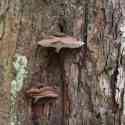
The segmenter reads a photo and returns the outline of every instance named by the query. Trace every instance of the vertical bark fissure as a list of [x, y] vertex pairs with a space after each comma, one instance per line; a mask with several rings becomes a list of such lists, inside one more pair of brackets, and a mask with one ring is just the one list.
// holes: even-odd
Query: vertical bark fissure
[[89, 3], [89, 0], [85, 0], [85, 3], [83, 12], [84, 16], [83, 15], [84, 20], [84, 24], [82, 29], [83, 31], [82, 35], [83, 33], [83, 37], [82, 38], [84, 42], [86, 47], [87, 47], [87, 39], [88, 35], [87, 37], [88, 31], [88, 20], [89, 22], [88, 17], [89, 12], [87, 11], [89, 11], [88, 7]]
[[120, 51], [120, 45], [118, 48], [118, 53], [116, 61], [116, 66], [113, 73], [111, 77], [111, 93], [113, 100], [113, 104], [116, 104], [115, 95], [116, 97], [116, 88], [117, 90], [116, 85], [117, 81], [117, 77], [119, 73], [118, 71], [119, 65]]
[[65, 96], [67, 95], [65, 95], [67, 91], [65, 87], [65, 80], [64, 76], [65, 78], [64, 73], [65, 75], [64, 66], [64, 59], [62, 51], [61, 50], [59, 57], [59, 61], [60, 65], [59, 63], [61, 71], [61, 75], [62, 87], [61, 85], [62, 89], [61, 88], [62, 92], [62, 106], [63, 104], [62, 108], [63, 106], [62, 111], [63, 115], [62, 120], [62, 125], [65, 125], [65, 117], [66, 119], [65, 115], [66, 111], [65, 110]]
[[[118, 67], [119, 69], [119, 62], [121, 55], [121, 45], [119, 44], [118, 48], [118, 52], [116, 60], [116, 65], [112, 75], [111, 74], [110, 88], [111, 92], [112, 106], [112, 111], [114, 114], [114, 125], [118, 124], [116, 122], [117, 115], [116, 117], [116, 115], [119, 111], [119, 104], [117, 103], [116, 96], [116, 90], [119, 88], [116, 87], [118, 74], [119, 74]], [[120, 125], [121, 125], [120, 121], [119, 124]]]
[[124, 109], [124, 99], [125, 89], [124, 91], [125, 87], [125, 83], [124, 82], [124, 87], [121, 92], [120, 99], [121, 107], [120, 105], [119, 112], [119, 125], [122, 125], [122, 117]]

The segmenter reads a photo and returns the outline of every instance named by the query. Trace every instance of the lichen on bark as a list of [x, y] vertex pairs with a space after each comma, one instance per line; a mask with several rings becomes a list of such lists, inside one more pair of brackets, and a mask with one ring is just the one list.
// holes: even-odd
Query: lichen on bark
[[12, 79], [11, 86], [11, 125], [19, 125], [22, 123], [18, 122], [17, 117], [16, 105], [16, 101], [17, 93], [20, 92], [23, 87], [25, 78], [26, 78], [27, 74], [28, 73], [26, 67], [27, 69], [27, 64], [28, 62], [26, 57], [20, 54], [16, 54], [15, 57], [15, 61], [13, 62], [13, 66], [15, 70], [15, 77], [13, 81]]

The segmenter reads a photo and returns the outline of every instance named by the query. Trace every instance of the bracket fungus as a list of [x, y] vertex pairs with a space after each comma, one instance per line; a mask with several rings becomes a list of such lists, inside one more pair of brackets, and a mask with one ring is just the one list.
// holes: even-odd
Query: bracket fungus
[[45, 47], [51, 47], [56, 48], [56, 52], [59, 53], [59, 51], [63, 48], [78, 48], [84, 45], [84, 42], [82, 40], [82, 36], [81, 38], [82, 33], [82, 29], [81, 31], [83, 24], [83, 19], [82, 17], [78, 17], [80, 18], [76, 18], [74, 21], [73, 26], [73, 36], [65, 35], [64, 34], [62, 33], [57, 33], [59, 34], [63, 34], [64, 35], [59, 36], [61, 35], [58, 35], [48, 36], [48, 38], [44, 38], [44, 39], [38, 42], [38, 45]]
[[50, 36], [52, 37], [48, 37], [47, 39], [44, 39], [38, 42], [38, 44], [44, 47], [51, 47], [56, 48], [56, 52], [59, 53], [59, 51], [63, 48], [78, 48], [82, 46], [83, 44], [84, 46], [84, 42], [82, 42], [82, 41], [77, 39], [77, 38], [70, 36], [66, 36], [62, 37]]
[[47, 121], [51, 115], [49, 114], [51, 114], [53, 105], [56, 100], [59, 96], [59, 94], [56, 88], [51, 87], [49, 86], [45, 86], [47, 87], [37, 88], [32, 88], [26, 91], [27, 98], [28, 97], [32, 99], [31, 109], [32, 113], [31, 111], [32, 115], [32, 122], [35, 124], [36, 121], [39, 122], [39, 119], [43, 124], [45, 121], [46, 120]]
[[59, 96], [57, 91], [56, 88], [55, 88], [49, 86], [45, 86], [47, 87], [37, 88], [32, 88], [26, 91], [27, 96], [33, 98], [34, 99], [34, 103], [36, 103], [36, 102], [40, 100], [38, 99], [42, 100], [49, 99], [47, 100], [57, 99], [58, 97]]

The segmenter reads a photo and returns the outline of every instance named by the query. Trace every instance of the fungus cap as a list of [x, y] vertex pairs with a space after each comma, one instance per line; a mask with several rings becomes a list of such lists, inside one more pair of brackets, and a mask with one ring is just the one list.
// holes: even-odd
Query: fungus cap
[[45, 98], [50, 99], [57, 99], [59, 95], [56, 89], [52, 87], [44, 87], [42, 88], [31, 88], [31, 89], [26, 91], [27, 96], [34, 98], [36, 100], [33, 102], [36, 102], [40, 99], [47, 99]]
[[66, 36], [60, 37], [52, 36], [52, 37], [45, 39], [42, 40], [38, 42], [38, 44], [44, 47], [52, 47], [56, 48], [56, 52], [59, 52], [61, 48], [79, 48], [80, 47], [85, 43], [83, 42], [82, 41], [77, 39], [77, 38], [70, 36]]

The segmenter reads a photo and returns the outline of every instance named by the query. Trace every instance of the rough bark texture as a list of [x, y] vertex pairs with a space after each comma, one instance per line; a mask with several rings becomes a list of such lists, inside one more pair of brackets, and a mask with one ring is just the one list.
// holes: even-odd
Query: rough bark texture
[[[125, 87], [125, 54], [124, 50], [125, 44], [125, 4], [124, 0], [36, 0], [0, 0], [0, 101], [0, 124], [5, 125], [9, 124], [14, 125], [57, 125], [124, 125], [125, 123], [124, 117], [125, 117], [124, 91]], [[26, 97], [25, 92], [28, 88], [34, 87], [47, 86], [57, 87], [59, 91], [59, 97], [50, 108], [51, 110], [49, 117], [39, 116], [40, 120], [35, 123], [32, 119], [32, 115], [33, 107], [32, 100]], [[55, 52], [54, 48], [44, 48], [37, 45], [38, 41], [42, 40], [45, 36], [52, 35], [58, 35], [58, 32], [62, 32], [68, 35], [79, 36], [85, 42], [84, 46], [78, 49], [62, 49], [59, 54]], [[73, 23], [79, 17], [83, 17], [83, 24], [81, 32], [78, 32], [73, 29]], [[41, 108], [37, 107], [35, 111], [39, 110]]]

